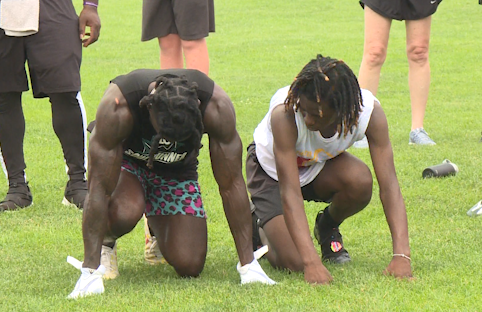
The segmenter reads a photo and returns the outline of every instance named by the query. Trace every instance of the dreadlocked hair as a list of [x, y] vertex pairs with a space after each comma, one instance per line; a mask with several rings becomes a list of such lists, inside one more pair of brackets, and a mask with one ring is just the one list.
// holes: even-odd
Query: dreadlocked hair
[[140, 108], [145, 107], [150, 109], [159, 127], [159, 132], [152, 138], [151, 147], [147, 166], [152, 169], [154, 157], [158, 150], [160, 139], [165, 138], [175, 141], [184, 141], [187, 139], [192, 146], [198, 150], [201, 146], [201, 141], [203, 130], [202, 116], [199, 107], [199, 103], [197, 93], [197, 84], [188, 82], [184, 76], [180, 77], [172, 76], [174, 77], [159, 76], [155, 82], [155, 90], [140, 100]]
[[350, 68], [341, 60], [333, 59], [329, 57], [324, 57], [319, 53], [316, 58], [311, 60], [301, 71], [297, 76], [291, 86], [287, 97], [284, 103], [286, 109], [294, 109], [298, 112], [300, 98], [301, 94], [305, 96], [311, 101], [319, 103], [325, 100], [329, 105], [337, 114], [336, 124], [340, 138], [342, 129], [344, 137], [357, 126], [361, 108], [363, 106], [360, 88], [356, 77]]

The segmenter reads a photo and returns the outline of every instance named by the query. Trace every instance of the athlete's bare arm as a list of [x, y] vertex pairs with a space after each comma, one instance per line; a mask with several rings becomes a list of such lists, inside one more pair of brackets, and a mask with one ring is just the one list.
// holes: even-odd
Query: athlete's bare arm
[[303, 197], [301, 191], [295, 146], [297, 138], [297, 130], [293, 110], [286, 111], [284, 105], [280, 105], [273, 109], [271, 117], [271, 125], [273, 133], [274, 146], [273, 147], [279, 183], [284, 218], [289, 232], [299, 252], [303, 262], [304, 268], [304, 275], [305, 281], [309, 283], [324, 284], [329, 283], [332, 279], [331, 275], [322, 263], [320, 258], [315, 248], [309, 231], [309, 227], [304, 207]]
[[96, 116], [96, 125], [90, 138], [88, 154], [89, 159], [88, 166], [88, 186], [89, 190], [84, 207], [82, 228], [84, 244], [84, 260], [83, 267], [96, 269], [99, 265], [102, 244], [107, 227], [109, 199], [116, 186], [119, 177], [123, 152], [122, 147], [123, 140], [127, 138], [133, 128], [133, 119], [125, 99], [117, 85], [110, 84], [101, 100]]
[[[394, 163], [393, 152], [389, 138], [388, 131], [388, 127], [386, 117], [380, 104], [376, 101], [374, 108], [366, 133], [369, 144], [370, 152], [374, 169], [380, 188], [380, 197], [384, 211], [390, 230], [392, 238], [394, 254], [403, 254], [410, 257], [410, 252], [406, 209], [396, 174]], [[404, 257], [394, 256], [386, 270], [386, 273], [399, 277], [412, 277], [410, 261]]]
[[236, 120], [234, 108], [230, 99], [223, 89], [215, 84], [212, 98], [205, 112], [204, 119], [204, 129], [209, 137], [209, 146], [212, 168], [214, 176], [218, 185], [226, 217], [234, 239], [241, 265], [247, 264], [253, 262], [252, 231], [249, 200], [245, 183], [242, 173], [242, 143], [236, 128]]

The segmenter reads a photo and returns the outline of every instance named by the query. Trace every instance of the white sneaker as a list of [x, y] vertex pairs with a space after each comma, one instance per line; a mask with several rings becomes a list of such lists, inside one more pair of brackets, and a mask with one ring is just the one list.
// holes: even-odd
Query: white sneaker
[[467, 215], [470, 216], [474, 217], [482, 215], [482, 200], [478, 202], [472, 207], [472, 208], [467, 211]]
[[166, 264], [168, 263], [163, 256], [159, 248], [157, 240], [155, 236], [151, 236], [146, 217], [144, 217], [145, 240], [144, 258], [147, 263], [153, 265], [162, 264]]
[[116, 242], [113, 248], [111, 248], [107, 246], [102, 245], [101, 255], [101, 259], [100, 263], [106, 268], [106, 270], [103, 276], [104, 279], [114, 279], [120, 275], [118, 270], [117, 255], [117, 242]]
[[75, 286], [74, 290], [69, 294], [68, 299], [75, 299], [87, 296], [104, 293], [104, 287], [102, 277], [104, 273], [105, 269], [101, 264], [97, 270], [86, 268], [80, 268], [81, 275]]
[[252, 262], [243, 266], [242, 267], [239, 261], [237, 264], [237, 270], [240, 275], [241, 279], [241, 284], [254, 283], [259, 282], [264, 284], [273, 285], [277, 283], [267, 276], [267, 275], [259, 264], [257, 260], [265, 254], [268, 250], [268, 246], [266, 245], [254, 252], [254, 258]]
[[91, 295], [98, 294], [102, 294], [104, 291], [104, 287], [102, 277], [105, 272], [105, 268], [103, 265], [99, 265], [99, 266], [96, 270], [87, 268], [82, 268], [82, 262], [68, 255], [67, 260], [68, 264], [69, 263], [77, 269], [81, 271], [81, 275], [75, 286], [74, 290], [70, 294], [67, 298], [71, 299], [75, 299]]

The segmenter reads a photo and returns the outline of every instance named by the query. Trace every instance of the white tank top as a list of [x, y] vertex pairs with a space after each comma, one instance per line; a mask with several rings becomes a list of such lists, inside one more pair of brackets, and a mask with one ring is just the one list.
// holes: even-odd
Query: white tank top
[[[300, 111], [295, 112], [295, 118], [298, 134], [296, 145], [297, 161], [299, 172], [300, 183], [302, 187], [313, 181], [322, 169], [327, 160], [335, 157], [350, 147], [355, 142], [363, 138], [373, 111], [375, 98], [369, 90], [361, 89], [363, 105], [359, 120], [358, 126], [354, 128], [352, 133], [349, 132], [346, 137], [338, 137], [338, 133], [329, 138], [325, 138], [317, 131], [311, 131], [307, 128], [302, 115]], [[290, 86], [287, 86], [278, 90], [271, 99], [269, 111], [254, 131], [254, 140], [256, 144], [256, 154], [261, 166], [268, 175], [273, 179], [278, 180], [273, 150], [273, 137], [270, 120], [273, 109], [277, 106], [283, 104], [288, 94]]]

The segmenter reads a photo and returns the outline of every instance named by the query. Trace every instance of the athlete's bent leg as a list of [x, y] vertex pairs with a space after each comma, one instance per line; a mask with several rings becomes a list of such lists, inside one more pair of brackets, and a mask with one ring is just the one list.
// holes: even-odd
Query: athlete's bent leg
[[202, 272], [205, 262], [207, 250], [207, 227], [205, 218], [189, 215], [175, 214], [177, 215], [157, 216], [148, 216], [149, 227], [153, 232], [157, 239], [161, 252], [169, 264], [173, 266], [179, 276], [184, 277], [197, 277]]

